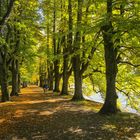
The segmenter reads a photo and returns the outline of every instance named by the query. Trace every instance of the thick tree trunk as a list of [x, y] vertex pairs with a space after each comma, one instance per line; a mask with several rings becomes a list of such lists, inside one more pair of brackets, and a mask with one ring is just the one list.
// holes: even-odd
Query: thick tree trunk
[[117, 106], [117, 97], [115, 84], [116, 80], [117, 68], [116, 58], [116, 54], [115, 50], [113, 46], [113, 43], [109, 42], [111, 43], [108, 42], [105, 46], [105, 54], [106, 70], [106, 97], [105, 102], [101, 110], [100, 109], [100, 113], [104, 114], [115, 113], [118, 111]]
[[[55, 82], [54, 86], [54, 90], [52, 91], [56, 92], [60, 92], [60, 87], [59, 87], [61, 76], [59, 71], [60, 67], [60, 60], [57, 58], [54, 62], [54, 82]], [[54, 47], [56, 48], [54, 52], [55, 56], [59, 54], [60, 54], [60, 43], [61, 43], [59, 39], [58, 41], [58, 45]]]
[[70, 76], [72, 72], [71, 70], [68, 70], [68, 64], [70, 60], [69, 61], [68, 57], [67, 53], [69, 52], [72, 53], [72, 34], [73, 36], [72, 31], [73, 27], [72, 14], [72, 4], [71, 0], [68, 0], [68, 8], [69, 22], [69, 26], [68, 24], [69, 28], [69, 33], [67, 37], [67, 44], [68, 45], [64, 44], [64, 48], [63, 52], [64, 56], [63, 69], [63, 83], [61, 95], [68, 95], [68, 81]]
[[1, 60], [2, 63], [0, 63], [0, 78], [1, 88], [2, 96], [1, 100], [2, 102], [9, 101], [9, 97], [8, 84], [8, 69], [6, 63], [6, 59], [4, 55], [2, 62]]
[[[74, 74], [75, 86], [75, 90], [74, 95], [72, 99], [73, 100], [84, 100], [82, 92], [82, 80], [81, 65], [80, 55], [79, 53], [77, 54], [75, 55], [73, 59], [73, 68]], [[81, 27], [82, 17], [82, 10], [83, 0], [78, 0], [78, 4], [77, 19], [77, 30], [74, 43], [74, 51], [77, 53], [77, 50], [78, 52], [80, 48], [81, 36], [81, 31], [78, 29]]]
[[[54, 79], [55, 83], [54, 88], [54, 92], [60, 92], [59, 84], [60, 84], [61, 75], [59, 70], [60, 68], [60, 60], [57, 58], [54, 62]], [[58, 45], [54, 47], [56, 48], [54, 49], [55, 51], [54, 52], [55, 56], [59, 55], [61, 51], [60, 46], [61, 45], [63, 45], [63, 40], [62, 42], [59, 38], [58, 41]]]
[[54, 74], [55, 78], [54, 76], [55, 79], [54, 92], [60, 92], [60, 90], [59, 86], [61, 77], [59, 73], [59, 65], [58, 67], [59, 63], [57, 60], [54, 62], [54, 70], [55, 76]]
[[103, 106], [99, 112], [99, 113], [104, 114], [117, 113], [118, 109], [117, 108], [117, 99], [118, 97], [116, 93], [116, 89], [115, 85], [117, 72], [117, 64], [116, 60], [117, 52], [117, 48], [114, 47], [113, 39], [113, 28], [111, 19], [112, 15], [112, 0], [108, 0], [107, 3], [108, 22], [108, 24], [103, 27], [103, 33], [104, 45], [105, 55], [106, 73], [106, 95], [105, 102]]
[[[59, 60], [55, 60], [54, 63], [54, 79], [55, 83], [54, 88], [54, 92], [60, 92], [59, 85], [60, 81], [59, 68]], [[53, 43], [54, 55], [56, 56], [58, 54], [58, 50], [56, 43], [56, 35], [55, 37], [56, 29], [56, 1], [54, 0], [54, 4], [53, 19]], [[58, 45], [58, 48], [60, 46]], [[59, 41], [58, 42], [59, 45]]]
[[[53, 90], [53, 65], [48, 58], [47, 63], [48, 77], [48, 82], [49, 90]], [[48, 18], [47, 22], [48, 20], [47, 25], [47, 43], [48, 55], [52, 54], [51, 53], [50, 42], [50, 27], [49, 29], [50, 25], [50, 22]], [[47, 15], [49, 16], [49, 11], [47, 11]]]
[[63, 62], [64, 60], [63, 65], [63, 83], [62, 88], [61, 95], [68, 95], [68, 81], [69, 77], [68, 72], [68, 62], [67, 57], [64, 57], [64, 58]]
[[82, 92], [82, 76], [80, 72], [80, 56], [78, 57], [77, 55], [74, 59], [73, 57], [73, 67], [74, 73], [75, 87], [74, 95], [72, 99], [73, 101], [77, 101], [84, 100], [84, 98]]
[[12, 63], [12, 90], [10, 96], [18, 96], [18, 60], [13, 60]]
[[40, 85], [38, 86], [43, 87], [44, 82], [44, 78], [41, 74], [39, 78], [40, 84]]
[[4, 75], [0, 78], [2, 79], [1, 84], [2, 97], [1, 101], [4, 102], [9, 101], [9, 94], [8, 87], [8, 83], [6, 75]]
[[48, 71], [48, 80], [49, 90], [53, 90], [53, 64], [50, 64]]

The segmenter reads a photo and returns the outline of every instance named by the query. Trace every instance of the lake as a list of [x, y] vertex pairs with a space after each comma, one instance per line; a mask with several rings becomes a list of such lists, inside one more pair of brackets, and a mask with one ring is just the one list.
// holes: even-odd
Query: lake
[[[120, 93], [118, 95], [118, 102], [122, 105], [120, 107], [122, 108], [119, 108], [123, 111], [128, 112], [135, 113], [139, 115], [140, 115], [140, 113], [136, 110], [129, 106], [131, 105], [128, 105], [127, 98], [127, 97], [123, 95]], [[104, 103], [104, 100], [99, 92], [98, 94], [96, 93], [97, 94], [94, 93], [89, 96], [84, 95], [84, 98], [89, 100], [98, 102], [103, 103]]]

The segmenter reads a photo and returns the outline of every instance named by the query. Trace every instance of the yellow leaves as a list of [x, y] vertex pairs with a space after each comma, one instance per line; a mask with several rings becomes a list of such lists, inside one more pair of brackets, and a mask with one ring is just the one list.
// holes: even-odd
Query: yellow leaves
[[136, 79], [135, 80], [140, 84], [140, 76], [138, 76], [134, 78]]
[[31, 9], [38, 8], [38, 1], [36, 0], [30, 0], [29, 2], [28, 0], [28, 5]]
[[33, 74], [31, 80], [33, 82], [37, 82], [35, 81], [40, 78], [39, 77], [37, 74]]
[[27, 70], [25, 67], [21, 67], [20, 69], [21, 75], [26, 75], [28, 71]]
[[14, 4], [16, 5], [20, 5], [20, 2], [17, 0], [16, 0]]
[[106, 124], [104, 125], [103, 125], [102, 129], [106, 129], [112, 131], [114, 129], [116, 129], [116, 126], [112, 124]]

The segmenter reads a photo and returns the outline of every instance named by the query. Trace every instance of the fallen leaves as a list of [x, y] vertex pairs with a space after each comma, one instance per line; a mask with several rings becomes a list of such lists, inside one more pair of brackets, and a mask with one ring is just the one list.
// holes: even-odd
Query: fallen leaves
[[71, 102], [69, 97], [54, 96], [50, 93], [43, 94], [41, 88], [35, 87], [28, 87], [22, 91], [22, 95], [18, 97], [12, 97], [12, 102], [4, 103], [0, 104], [0, 139], [3, 140], [73, 140], [71, 139], [80, 140], [122, 140], [140, 140], [140, 117], [136, 115], [128, 113], [121, 113], [117, 115], [107, 116], [101, 116], [96, 113], [101, 106], [99, 103], [85, 101], [77, 103], [75, 102]]

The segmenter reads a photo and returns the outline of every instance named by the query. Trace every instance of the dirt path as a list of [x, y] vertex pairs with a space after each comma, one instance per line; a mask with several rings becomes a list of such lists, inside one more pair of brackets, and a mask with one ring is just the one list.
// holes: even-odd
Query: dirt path
[[5, 103], [0, 103], [0, 140], [121, 140], [119, 139], [128, 140], [140, 140], [140, 119], [138, 116], [130, 114], [122, 113], [116, 116], [110, 116], [112, 117], [104, 116], [100, 116], [95, 112], [100, 108], [100, 104], [91, 102], [86, 102], [76, 103], [72, 102], [66, 97], [55, 96], [50, 93], [44, 94], [41, 88], [34, 86], [32, 86], [22, 90], [22, 94], [18, 97], [12, 97], [11, 102]]

